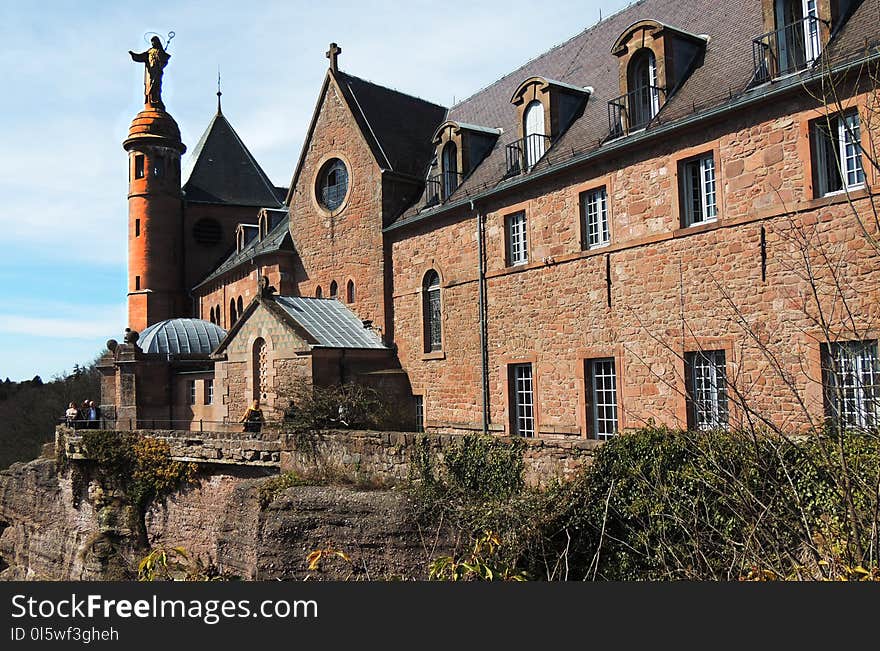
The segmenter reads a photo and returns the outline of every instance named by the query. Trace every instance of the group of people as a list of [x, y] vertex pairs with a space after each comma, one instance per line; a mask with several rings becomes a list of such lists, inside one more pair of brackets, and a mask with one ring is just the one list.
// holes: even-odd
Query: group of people
[[69, 406], [65, 413], [66, 424], [70, 427], [77, 429], [100, 429], [101, 414], [100, 409], [93, 400], [84, 400], [79, 408], [75, 402], [70, 402]]

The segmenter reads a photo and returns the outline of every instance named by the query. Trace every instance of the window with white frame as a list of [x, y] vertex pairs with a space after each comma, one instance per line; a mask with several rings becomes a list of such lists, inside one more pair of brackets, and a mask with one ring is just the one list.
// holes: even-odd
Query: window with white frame
[[588, 431], [592, 437], [601, 440], [607, 440], [618, 433], [618, 411], [615, 363], [613, 358], [587, 360], [587, 381], [589, 385], [587, 389], [589, 400], [588, 416], [589, 420]]
[[187, 384], [189, 401], [189, 405], [195, 405], [197, 402], [197, 395], [196, 384], [195, 380], [189, 380]]
[[204, 400], [206, 405], [210, 405], [213, 404], [214, 398], [214, 386], [213, 379], [205, 379], [205, 396]]
[[680, 166], [680, 184], [682, 207], [682, 223], [685, 227], [717, 219], [716, 182], [714, 155], [712, 153], [684, 161]]
[[587, 249], [604, 246], [610, 242], [610, 234], [607, 210], [607, 197], [606, 188], [603, 187], [581, 193], [581, 211], [583, 218], [583, 247]]
[[512, 414], [511, 423], [513, 434], [525, 437], [535, 437], [534, 388], [531, 363], [524, 364], [514, 364], [509, 367], [511, 391]]
[[859, 115], [857, 111], [850, 111], [843, 114], [819, 119], [812, 123], [813, 170], [817, 196], [823, 196], [863, 187], [865, 182], [862, 157]]
[[822, 345], [823, 384], [826, 416], [834, 426], [841, 428], [866, 429], [876, 427], [878, 423], [878, 394], [880, 390], [880, 370], [877, 357], [877, 340], [864, 341], [836, 342]]
[[506, 216], [507, 263], [509, 267], [528, 263], [527, 224], [525, 212], [521, 211], [512, 215]]
[[728, 425], [728, 415], [726, 369], [726, 356], [724, 350], [713, 350], [685, 353], [686, 386], [688, 407], [688, 428], [696, 430], [705, 431], [717, 429], [726, 429]]

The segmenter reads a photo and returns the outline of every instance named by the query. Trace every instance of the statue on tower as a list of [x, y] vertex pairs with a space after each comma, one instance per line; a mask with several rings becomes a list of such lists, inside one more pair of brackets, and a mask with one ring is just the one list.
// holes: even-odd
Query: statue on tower
[[165, 107], [161, 98], [161, 91], [163, 71], [171, 55], [166, 52], [158, 36], [152, 36], [151, 41], [151, 48], [141, 53], [129, 52], [133, 61], [145, 63], [144, 83], [145, 104], [164, 111]]

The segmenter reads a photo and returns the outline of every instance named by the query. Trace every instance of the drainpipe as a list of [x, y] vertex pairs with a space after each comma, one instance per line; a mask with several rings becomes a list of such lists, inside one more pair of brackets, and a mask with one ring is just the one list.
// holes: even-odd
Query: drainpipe
[[[481, 362], [482, 406], [482, 429], [484, 434], [488, 434], [490, 421], [489, 384], [489, 370], [487, 308], [486, 260], [485, 249], [485, 215], [477, 211], [477, 234], [479, 265], [479, 315]], [[470, 200], [470, 211], [475, 211], [474, 200]]]

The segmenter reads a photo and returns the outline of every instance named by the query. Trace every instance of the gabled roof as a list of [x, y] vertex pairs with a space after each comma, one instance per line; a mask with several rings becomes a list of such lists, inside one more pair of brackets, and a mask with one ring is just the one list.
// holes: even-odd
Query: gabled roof
[[217, 111], [198, 143], [191, 153], [183, 188], [187, 202], [237, 205], [241, 206], [276, 207], [281, 205], [286, 190], [274, 186], [222, 113]]
[[292, 296], [275, 296], [270, 289], [270, 293], [263, 293], [254, 298], [245, 308], [242, 314], [216, 348], [214, 354], [220, 356], [260, 305], [298, 336], [310, 349], [321, 348], [375, 350], [390, 351], [372, 329], [366, 328], [361, 320], [348, 307], [338, 300]]
[[[539, 76], [580, 88], [590, 86], [594, 88], [583, 114], [551, 146], [542, 160], [535, 165], [531, 174], [541, 173], [554, 165], [588, 153], [619, 146], [619, 142], [609, 143], [608, 101], [620, 96], [618, 61], [611, 53], [612, 45], [636, 22], [651, 19], [680, 34], [689, 34], [706, 44], [704, 53], [697, 66], [661, 109], [657, 120], [665, 125], [715, 110], [740, 98], [768, 93], [773, 87], [752, 88], [754, 72], [752, 40], [765, 32], [760, 0], [734, 0], [730, 2], [666, 0], [641, 0], [589, 28], [558, 46], [544, 53], [449, 109], [447, 120], [500, 127], [503, 131], [492, 151], [454, 193], [459, 201], [477, 197], [496, 188], [515, 184], [528, 176], [507, 177], [505, 150], [507, 145], [520, 137], [517, 113], [508, 102], [516, 90], [528, 77]], [[864, 0], [829, 44], [826, 53], [830, 56], [864, 50], [866, 37], [875, 44], [880, 34], [875, 27], [880, 0]], [[444, 204], [425, 210], [421, 200], [404, 212], [389, 229], [445, 210]], [[626, 137], [638, 139], [641, 133]]]
[[433, 154], [433, 149], [430, 143], [432, 135], [446, 117], [446, 108], [338, 71], [334, 76], [381, 167], [405, 175], [423, 178]]
[[253, 239], [240, 251], [234, 251], [204, 279], [192, 289], [197, 289], [219, 277], [241, 264], [261, 255], [282, 251], [294, 252], [294, 248], [289, 230], [289, 213], [284, 208], [284, 216], [275, 227], [261, 239], [257, 237]]
[[362, 321], [344, 304], [340, 300], [293, 296], [276, 296], [273, 301], [294, 321], [307, 332], [314, 341], [311, 347], [359, 349], [387, 349], [374, 331], [365, 327]]

